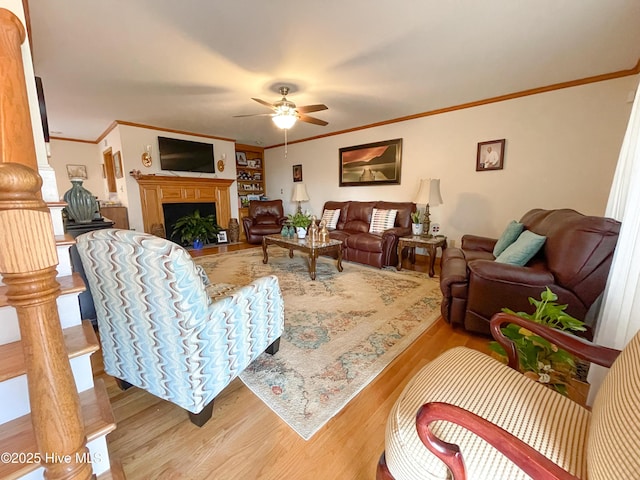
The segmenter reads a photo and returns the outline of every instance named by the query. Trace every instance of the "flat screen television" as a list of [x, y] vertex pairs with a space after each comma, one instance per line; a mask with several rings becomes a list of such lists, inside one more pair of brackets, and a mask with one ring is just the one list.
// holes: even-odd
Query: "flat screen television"
[[211, 173], [215, 173], [214, 162], [214, 151], [213, 144], [183, 140], [174, 138], [158, 137], [160, 164], [162, 170], [183, 171]]

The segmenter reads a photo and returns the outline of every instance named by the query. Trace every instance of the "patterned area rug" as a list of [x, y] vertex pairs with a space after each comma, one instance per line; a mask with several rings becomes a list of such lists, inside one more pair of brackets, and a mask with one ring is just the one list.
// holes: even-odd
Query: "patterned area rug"
[[269, 248], [269, 263], [263, 265], [261, 248], [201, 257], [194, 260], [204, 267], [211, 281], [241, 285], [261, 276], [272, 274], [278, 276], [285, 303], [285, 329], [278, 354], [273, 356], [263, 353], [239, 378], [306, 441], [335, 415], [438, 318], [441, 296], [437, 280], [429, 278], [426, 274], [403, 270], [399, 272], [392, 268], [382, 270], [344, 261], [344, 272], [337, 272], [335, 259], [318, 258], [316, 280], [312, 281], [309, 276], [306, 257], [300, 252], [294, 252], [294, 258], [289, 258], [287, 250], [273, 246]]

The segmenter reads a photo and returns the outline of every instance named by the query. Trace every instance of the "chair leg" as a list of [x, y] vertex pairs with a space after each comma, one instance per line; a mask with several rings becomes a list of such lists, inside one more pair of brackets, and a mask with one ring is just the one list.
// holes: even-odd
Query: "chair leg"
[[202, 427], [212, 416], [213, 408], [214, 404], [214, 400], [213, 400], [204, 407], [202, 411], [196, 414], [189, 412], [189, 417], [191, 422], [198, 427]]
[[124, 391], [132, 387], [133, 385], [119, 378], [115, 377], [114, 378], [116, 382], [116, 383], [120, 389]]
[[386, 462], [385, 452], [383, 452], [381, 456], [377, 465], [376, 474], [376, 480], [395, 480], [391, 473], [389, 471]]
[[278, 337], [265, 351], [267, 353], [272, 355], [278, 352], [280, 344], [280, 337]]

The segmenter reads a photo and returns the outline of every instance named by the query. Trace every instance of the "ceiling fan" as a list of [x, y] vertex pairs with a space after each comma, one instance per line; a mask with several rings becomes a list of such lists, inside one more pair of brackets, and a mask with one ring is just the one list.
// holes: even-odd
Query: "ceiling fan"
[[297, 107], [294, 103], [285, 97], [289, 92], [289, 87], [283, 86], [279, 90], [282, 95], [282, 99], [272, 104], [263, 100], [256, 98], [251, 99], [274, 110], [275, 113], [237, 115], [234, 117], [267, 116], [271, 116], [275, 124], [280, 128], [285, 130], [291, 128], [297, 120], [322, 126], [329, 124], [325, 121], [305, 114], [312, 112], [320, 111], [328, 109], [327, 105], [321, 104], [310, 105]]

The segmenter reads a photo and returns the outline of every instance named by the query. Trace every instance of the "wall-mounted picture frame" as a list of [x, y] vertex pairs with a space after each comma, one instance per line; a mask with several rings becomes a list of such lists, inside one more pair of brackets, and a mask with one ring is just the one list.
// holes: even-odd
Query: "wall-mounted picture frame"
[[483, 142], [479, 142], [477, 148], [477, 152], [476, 171], [499, 170], [503, 169], [504, 163], [505, 139], [498, 139], [500, 140], [495, 140]]
[[122, 178], [123, 176], [123, 167], [122, 163], [121, 152], [119, 151], [113, 155], [114, 165], [114, 173], [116, 178]]
[[247, 166], [247, 162], [246, 153], [244, 152], [236, 152], [236, 164], [239, 166]]
[[292, 170], [293, 178], [293, 182], [302, 182], [303, 178], [302, 173], [302, 165], [300, 164], [296, 164], [298, 165], [293, 165]]
[[66, 167], [69, 179], [80, 179], [84, 180], [88, 179], [87, 169], [86, 165], [81, 165], [67, 164]]
[[217, 235], [217, 243], [226, 243], [228, 242], [227, 231], [223, 230], [224, 231], [220, 231]]
[[355, 186], [400, 184], [401, 180], [402, 139], [396, 139], [360, 145], [341, 148], [339, 150], [339, 186]]

